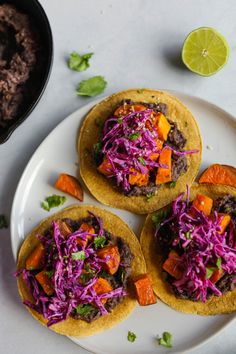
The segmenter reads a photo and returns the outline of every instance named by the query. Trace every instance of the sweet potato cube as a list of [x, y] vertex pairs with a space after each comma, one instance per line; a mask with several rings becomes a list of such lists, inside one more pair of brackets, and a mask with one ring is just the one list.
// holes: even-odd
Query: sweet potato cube
[[93, 237], [89, 235], [92, 234], [96, 233], [95, 232], [94, 228], [90, 225], [86, 223], [82, 223], [79, 228], [78, 231], [88, 232], [86, 236], [86, 239], [83, 239], [78, 237], [76, 242], [77, 242], [78, 245], [86, 247], [88, 243], [89, 240], [90, 242], [92, 238]]
[[55, 188], [59, 189], [59, 190], [72, 196], [81, 201], [83, 201], [83, 191], [82, 187], [77, 179], [73, 176], [63, 173], [61, 174], [60, 174], [56, 182], [55, 183]]
[[140, 276], [134, 283], [136, 291], [137, 299], [140, 305], [143, 306], [154, 304], [157, 302], [156, 298], [153, 291], [152, 286], [150, 279], [147, 274], [143, 274], [145, 275]]
[[97, 256], [105, 261], [105, 262], [102, 263], [103, 268], [108, 271], [108, 273], [112, 275], [116, 273], [119, 267], [120, 261], [120, 254], [117, 246], [112, 245], [99, 249], [97, 252]]
[[54, 290], [53, 288], [51, 279], [47, 275], [45, 270], [42, 271], [35, 275], [35, 277], [43, 289], [45, 293], [49, 296], [53, 294]]
[[98, 170], [100, 173], [106, 176], [110, 176], [112, 173], [112, 166], [111, 164], [106, 157], [105, 157], [102, 163], [99, 165]]
[[42, 243], [39, 243], [33, 250], [27, 258], [26, 261], [26, 269], [29, 270], [37, 270], [42, 268], [45, 255], [45, 249]]
[[72, 233], [72, 229], [70, 227], [65, 221], [60, 220], [56, 220], [57, 223], [60, 231], [61, 235], [65, 237], [65, 238]]
[[[98, 295], [100, 295], [106, 293], [107, 293], [113, 290], [111, 285], [106, 279], [99, 277], [93, 286], [94, 289]], [[101, 299], [102, 304], [105, 304], [107, 301], [107, 299], [105, 298], [103, 299]]]
[[159, 163], [165, 164], [169, 168], [165, 168], [159, 167], [157, 171], [156, 178], [156, 185], [166, 183], [171, 181], [172, 177], [171, 168], [172, 170], [172, 160], [171, 162], [172, 151], [169, 149], [163, 149], [161, 153], [160, 152]]
[[165, 262], [163, 263], [162, 268], [168, 273], [172, 276], [177, 279], [179, 279], [182, 277], [183, 273], [183, 268], [180, 262], [181, 260], [181, 259], [177, 253], [177, 252], [173, 251], [170, 251], [169, 255]]
[[142, 173], [138, 171], [133, 168], [132, 168], [129, 170], [135, 174], [129, 174], [128, 181], [131, 185], [136, 185], [140, 187], [143, 186], [147, 186], [149, 177], [148, 171], [147, 169], [147, 173], [143, 174]]
[[120, 106], [115, 110], [114, 115], [119, 118], [120, 118], [131, 113], [141, 111], [146, 109], [147, 108], [143, 105], [139, 104], [124, 104]]
[[222, 213], [219, 213], [218, 215], [220, 219], [221, 217], [220, 225], [221, 229], [220, 233], [223, 233], [229, 224], [231, 220], [231, 219], [230, 215]]
[[209, 216], [211, 212], [213, 204], [213, 200], [210, 198], [202, 194], [197, 194], [196, 198], [194, 200], [192, 205], [197, 209], [201, 211], [207, 216]]
[[212, 275], [211, 274], [210, 280], [212, 283], [216, 283], [223, 275], [224, 273], [222, 269], [216, 269]]
[[170, 130], [171, 128], [171, 126], [168, 121], [164, 115], [165, 114], [159, 113], [155, 113], [153, 119], [153, 123], [156, 130], [158, 134], [158, 138], [162, 140], [166, 141]]
[[[150, 159], [153, 161], [156, 161], [158, 158], [160, 154], [156, 152], [155, 152], [150, 155]], [[156, 139], [157, 146], [157, 150], [161, 150], [163, 146], [163, 141], [159, 139]]]

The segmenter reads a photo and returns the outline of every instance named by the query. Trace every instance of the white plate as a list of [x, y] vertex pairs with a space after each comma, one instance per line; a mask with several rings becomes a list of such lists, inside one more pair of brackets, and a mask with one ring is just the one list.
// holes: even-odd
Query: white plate
[[[114, 328], [97, 335], [81, 339], [71, 338], [74, 342], [95, 353], [102, 354], [152, 354], [165, 351], [165, 349], [158, 346], [155, 336], [165, 331], [172, 332], [174, 339], [174, 349], [167, 352], [184, 352], [202, 344], [214, 335], [234, 319], [234, 315], [227, 315], [208, 317], [204, 317], [179, 313], [173, 310], [159, 301], [158, 304], [148, 307], [139, 307], [124, 321]], [[15, 194], [11, 216], [11, 237], [13, 254], [16, 260], [18, 250], [23, 240], [33, 227], [50, 214], [40, 207], [40, 202], [47, 196], [57, 192], [52, 186], [59, 173], [65, 172], [76, 176], [77, 170], [76, 139], [79, 125], [84, 116], [95, 103], [91, 103], [80, 109], [68, 117], [52, 131], [35, 152], [24, 171]], [[236, 120], [230, 115], [218, 107], [201, 99], [174, 92], [189, 108], [198, 120], [203, 139], [203, 157], [202, 170], [208, 165], [217, 162], [231, 165], [235, 165], [236, 138]], [[112, 210], [121, 217], [139, 234], [144, 218], [125, 211]], [[91, 204], [100, 205], [86, 190], [84, 204]], [[129, 329], [137, 334], [137, 340], [133, 343], [127, 342], [127, 333]], [[68, 196], [65, 206], [74, 204], [75, 200]], [[52, 213], [58, 210], [54, 209]], [[103, 207], [110, 210], [111, 208]]]

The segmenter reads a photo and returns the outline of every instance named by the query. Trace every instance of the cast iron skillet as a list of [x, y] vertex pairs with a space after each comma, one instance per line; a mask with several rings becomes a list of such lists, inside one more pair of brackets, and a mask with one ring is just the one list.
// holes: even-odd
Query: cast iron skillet
[[43, 64], [38, 75], [34, 86], [35, 90], [31, 99], [23, 109], [23, 113], [18, 117], [12, 121], [9, 121], [9, 124], [5, 127], [0, 129], [0, 144], [6, 142], [13, 132], [29, 115], [37, 104], [41, 97], [45, 89], [50, 75], [53, 59], [53, 41], [52, 34], [49, 22], [44, 10], [38, 1], [39, 0], [0, 0], [0, 5], [8, 3], [14, 5], [19, 11], [28, 15], [32, 22], [36, 30], [39, 32], [40, 40], [43, 46]]

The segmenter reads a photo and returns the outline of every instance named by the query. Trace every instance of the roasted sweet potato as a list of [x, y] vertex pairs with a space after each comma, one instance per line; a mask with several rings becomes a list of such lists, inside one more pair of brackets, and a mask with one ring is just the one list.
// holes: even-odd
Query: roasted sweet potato
[[221, 229], [220, 233], [223, 233], [229, 224], [231, 219], [230, 215], [222, 213], [220, 213], [218, 214], [221, 219], [220, 224]]
[[42, 243], [39, 243], [30, 254], [27, 258], [26, 261], [26, 269], [29, 270], [37, 270], [42, 268], [43, 266], [44, 259], [45, 255], [45, 249]]
[[197, 194], [197, 195], [192, 204], [195, 208], [201, 211], [207, 216], [209, 216], [211, 212], [213, 204], [213, 200], [210, 198], [202, 194]]
[[212, 283], [216, 283], [223, 275], [224, 273], [222, 269], [216, 269], [212, 275], [211, 274], [210, 280]]
[[[111, 285], [106, 279], [99, 277], [96, 282], [93, 286], [94, 289], [98, 295], [100, 295], [106, 293], [107, 293], [113, 290]], [[103, 299], [101, 299], [102, 304], [105, 304], [107, 301], [107, 299], [105, 298]]]
[[166, 141], [171, 127], [168, 121], [165, 116], [161, 113], [154, 113], [153, 116], [153, 124], [158, 134], [158, 138], [162, 140]]
[[105, 261], [106, 262], [102, 263], [103, 268], [105, 269], [112, 275], [116, 273], [119, 267], [120, 261], [120, 254], [117, 246], [112, 245], [99, 249], [97, 252], [97, 256]]
[[147, 274], [144, 274], [140, 276], [134, 283], [136, 291], [137, 299], [140, 305], [143, 306], [154, 304], [157, 302], [156, 298], [153, 291], [152, 286], [150, 279]]
[[60, 220], [56, 220], [57, 224], [58, 224], [61, 235], [65, 237], [65, 238], [72, 233], [72, 229], [70, 227], [66, 222], [59, 219]]
[[53, 294], [54, 290], [53, 288], [51, 279], [47, 275], [45, 270], [42, 271], [35, 275], [35, 277], [43, 289], [45, 293], [49, 296]]
[[199, 184], [200, 183], [221, 184], [236, 187], [236, 168], [232, 166], [218, 164], [214, 164], [210, 166], [202, 173], [202, 174], [199, 180]]
[[140, 187], [143, 186], [147, 186], [149, 177], [148, 170], [147, 168], [147, 173], [143, 174], [141, 172], [134, 170], [136, 169], [131, 168], [131, 172], [135, 173], [133, 174], [129, 174], [128, 181], [131, 185], [136, 185]]
[[61, 191], [70, 195], [81, 201], [83, 201], [83, 191], [82, 187], [77, 179], [73, 176], [63, 173], [61, 174], [60, 174], [54, 186]]
[[115, 110], [114, 115], [119, 118], [120, 118], [133, 112], [145, 110], [147, 108], [143, 105], [139, 104], [124, 104], [120, 106]]
[[168, 273], [172, 276], [177, 279], [179, 279], [182, 277], [183, 273], [183, 268], [180, 261], [182, 261], [181, 260], [178, 254], [173, 250], [171, 251], [170, 251], [169, 255], [165, 262], [163, 263], [162, 268]]
[[171, 175], [172, 162], [171, 161], [172, 151], [169, 149], [163, 149], [161, 153], [160, 152], [159, 162], [168, 166], [168, 168], [163, 168], [159, 167], [157, 171], [156, 178], [156, 185], [166, 183], [171, 181], [172, 176]]
[[111, 164], [106, 157], [105, 157], [102, 163], [99, 165], [98, 170], [100, 173], [106, 176], [110, 176], [112, 173], [112, 169], [111, 171], [112, 166]]
[[78, 231], [82, 231], [86, 232], [87, 230], [88, 234], [86, 236], [86, 240], [78, 237], [77, 240], [77, 244], [81, 246], [83, 245], [85, 248], [90, 240], [91, 242], [92, 236], [88, 235], [90, 234], [94, 234], [95, 232], [94, 228], [90, 225], [86, 223], [82, 223], [79, 229], [78, 230]]
[[[162, 149], [163, 145], [164, 142], [162, 140], [158, 139], [156, 141], [157, 145], [157, 149], [160, 150]], [[160, 154], [158, 153], [153, 153], [150, 155], [150, 159], [153, 161], [156, 161], [158, 158]]]

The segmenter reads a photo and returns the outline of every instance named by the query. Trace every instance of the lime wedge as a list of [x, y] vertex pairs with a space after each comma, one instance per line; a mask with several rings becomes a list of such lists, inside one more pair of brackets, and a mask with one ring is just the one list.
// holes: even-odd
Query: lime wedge
[[202, 27], [193, 31], [189, 34], [185, 40], [182, 50], [182, 59], [187, 68], [192, 71], [200, 75], [205, 76], [210, 76], [214, 74], [218, 71], [227, 63], [229, 55], [229, 47], [227, 42], [225, 38], [218, 32], [215, 29], [207, 27]]

